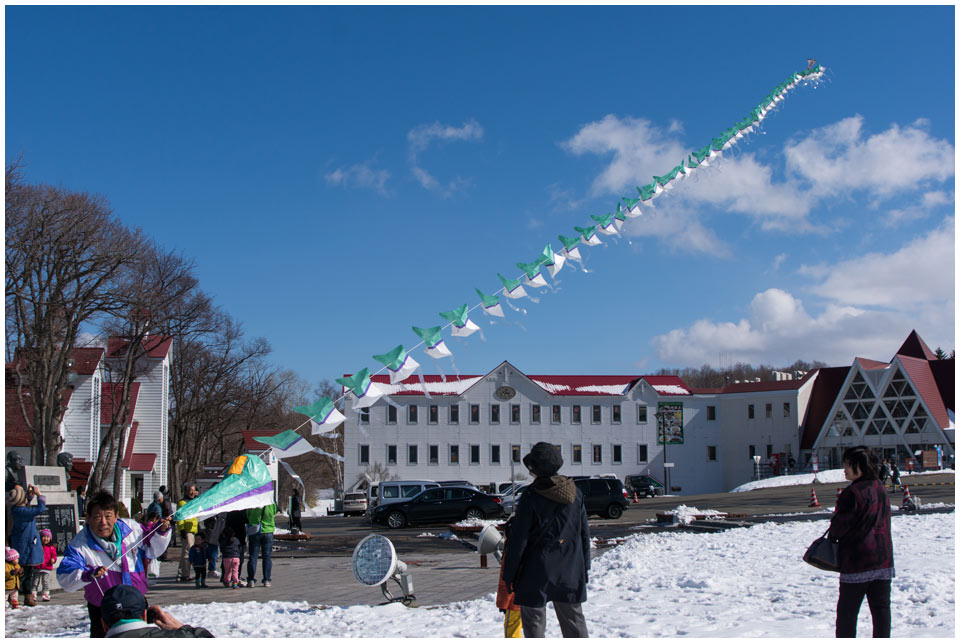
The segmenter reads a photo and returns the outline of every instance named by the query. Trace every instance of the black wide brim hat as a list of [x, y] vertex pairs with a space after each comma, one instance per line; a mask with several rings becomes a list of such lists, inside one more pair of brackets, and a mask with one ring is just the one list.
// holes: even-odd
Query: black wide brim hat
[[563, 465], [563, 460], [558, 449], [552, 444], [545, 442], [539, 442], [533, 446], [528, 454], [524, 456], [522, 461], [524, 465], [533, 475], [538, 476], [547, 477], [555, 475]]

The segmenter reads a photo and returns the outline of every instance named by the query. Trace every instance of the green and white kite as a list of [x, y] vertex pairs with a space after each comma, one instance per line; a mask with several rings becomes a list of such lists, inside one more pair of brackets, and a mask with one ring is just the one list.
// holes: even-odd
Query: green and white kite
[[253, 437], [253, 439], [271, 448], [277, 458], [281, 460], [313, 452], [329, 457], [342, 462], [344, 458], [337, 454], [331, 454], [320, 448], [312, 445], [302, 436], [291, 430], [287, 430], [272, 436]]
[[334, 438], [339, 437], [339, 434], [326, 432], [327, 429], [336, 427], [346, 420], [343, 414], [339, 412], [334, 404], [329, 397], [324, 396], [319, 400], [311, 405], [293, 407], [294, 412], [308, 416], [310, 418], [312, 434], [327, 438]]
[[344, 377], [335, 379], [353, 394], [355, 398], [352, 406], [353, 410], [371, 407], [378, 400], [386, 394], [371, 381], [368, 368], [364, 368], [352, 376], [346, 376]]
[[437, 326], [431, 328], [425, 329], [417, 327], [412, 327], [413, 331], [422, 339], [425, 346], [424, 350], [427, 355], [435, 359], [453, 356], [451, 352], [447, 347], [442, 338], [442, 327]]
[[550, 244], [547, 244], [543, 252], [539, 257], [538, 261], [542, 266], [546, 267], [551, 277], [555, 279], [557, 274], [562, 268], [566, 260], [563, 255], [559, 255], [554, 253]]
[[380, 355], [374, 355], [373, 358], [385, 365], [390, 375], [390, 381], [392, 385], [401, 382], [415, 372], [421, 366], [418, 362], [404, 350], [404, 346], [400, 345], [387, 353]]
[[509, 279], [504, 277], [498, 272], [498, 277], [503, 285], [503, 294], [510, 299], [519, 299], [528, 296], [522, 285], [520, 279]]
[[539, 261], [529, 263], [518, 262], [516, 265], [526, 274], [523, 280], [523, 285], [538, 288], [549, 286], [541, 273], [541, 267]]
[[453, 310], [439, 313], [441, 317], [451, 322], [451, 335], [457, 337], [466, 337], [481, 329], [468, 318], [468, 306], [465, 304]]
[[599, 245], [602, 243], [597, 236], [596, 231], [596, 226], [582, 227], [574, 226], [574, 228], [580, 235], [580, 237], [584, 244], [588, 246], [594, 246]]
[[235, 459], [226, 473], [223, 480], [196, 498], [187, 502], [175, 512], [173, 519], [179, 521], [195, 518], [200, 519], [231, 511], [263, 507], [274, 503], [274, 482], [267, 467], [259, 457], [254, 455], [241, 455]]
[[485, 315], [504, 318], [505, 317], [499, 298], [495, 296], [486, 294], [475, 287], [475, 290], [481, 300], [481, 310]]

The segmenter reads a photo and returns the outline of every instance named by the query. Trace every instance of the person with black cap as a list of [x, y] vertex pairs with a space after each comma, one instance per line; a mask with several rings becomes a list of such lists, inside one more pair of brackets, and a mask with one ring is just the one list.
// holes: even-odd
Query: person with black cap
[[104, 594], [101, 606], [101, 617], [107, 638], [215, 638], [206, 628], [185, 625], [168, 613], [155, 606], [149, 606], [143, 594], [135, 587], [128, 585], [117, 585], [112, 587]]
[[520, 498], [507, 537], [504, 555], [503, 579], [515, 594], [514, 603], [520, 606], [523, 632], [525, 638], [540, 638], [545, 637], [546, 603], [552, 600], [563, 637], [584, 638], [588, 636], [581, 605], [586, 599], [587, 574], [590, 566], [590, 535], [582, 496], [571, 478], [557, 474], [563, 462], [557, 446], [539, 441], [523, 459], [523, 463], [535, 479]]

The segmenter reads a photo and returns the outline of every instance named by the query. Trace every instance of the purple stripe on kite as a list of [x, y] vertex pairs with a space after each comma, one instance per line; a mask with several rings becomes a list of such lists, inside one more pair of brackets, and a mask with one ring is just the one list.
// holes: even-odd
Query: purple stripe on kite
[[201, 510], [204, 511], [209, 511], [235, 502], [243, 498], [250, 497], [269, 491], [273, 491], [273, 482], [271, 481], [262, 486], [239, 495], [213, 506]]
[[332, 407], [331, 411], [326, 414], [322, 419], [320, 422], [321, 425], [326, 423], [326, 422], [330, 417], [336, 410], [335, 406], [333, 407]]

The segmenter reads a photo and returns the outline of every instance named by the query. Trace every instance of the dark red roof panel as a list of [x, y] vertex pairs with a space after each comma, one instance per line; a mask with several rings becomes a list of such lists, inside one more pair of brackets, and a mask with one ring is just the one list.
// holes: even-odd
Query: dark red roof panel
[[278, 429], [276, 430], [245, 430], [241, 431], [242, 438], [244, 443], [244, 448], [246, 452], [259, 453], [269, 449], [270, 447], [253, 439], [256, 437], [265, 437], [277, 435], [286, 429]]
[[949, 420], [944, 403], [942, 399], [928, 361], [924, 359], [913, 358], [905, 355], [897, 355], [899, 360], [918, 393], [923, 399], [933, 418], [943, 429], [949, 426]]
[[903, 344], [897, 352], [897, 355], [904, 355], [920, 359], [931, 360], [937, 359], [935, 354], [920, 337], [916, 331], [912, 330]]
[[951, 410], [955, 410], [955, 381], [956, 383], [955, 358], [943, 360], [935, 360], [928, 362], [935, 380], [942, 400], [947, 409]]
[[136, 439], [139, 423], [140, 422], [134, 422], [127, 436], [125, 447], [124, 455], [121, 462], [121, 467], [129, 467]]
[[143, 472], [148, 472], [153, 470], [157, 455], [155, 454], [141, 453], [132, 454], [129, 464], [123, 465], [128, 467], [130, 471]]
[[[162, 358], [166, 356], [172, 344], [173, 339], [169, 336], [146, 336], [142, 343], [144, 349], [149, 357], [154, 358]], [[111, 357], [117, 357], [123, 354], [123, 351], [129, 346], [130, 340], [119, 337], [111, 337], [108, 340], [107, 355]]]
[[806, 413], [806, 418], [803, 424], [800, 446], [801, 449], [811, 449], [828, 417], [851, 367], [830, 367], [811, 372], [808, 376], [816, 375]]
[[[110, 424], [112, 420], [112, 416], [114, 412], [115, 406], [119, 406], [120, 402], [121, 389], [120, 385], [109, 382], [103, 382], [101, 389], [101, 424]], [[135, 382], [131, 384], [129, 400], [126, 417], [128, 422], [132, 420], [136, 405], [140, 388], [140, 382]]]
[[[10, 447], [32, 447], [32, 437], [20, 406], [18, 394], [16, 388], [7, 387], [5, 398], [5, 446]], [[33, 417], [33, 408], [28, 399], [25, 408], [29, 417]], [[25, 390], [25, 396], [30, 394], [29, 390]]]
[[76, 348], [72, 349], [70, 354], [74, 362], [73, 370], [80, 375], [90, 375], [94, 374], [103, 358], [104, 352], [103, 348], [96, 347], [94, 348]]
[[869, 359], [860, 357], [858, 357], [854, 360], [859, 363], [861, 367], [865, 370], [871, 370], [884, 369], [888, 367], [889, 363]]

